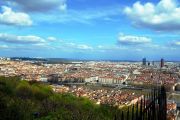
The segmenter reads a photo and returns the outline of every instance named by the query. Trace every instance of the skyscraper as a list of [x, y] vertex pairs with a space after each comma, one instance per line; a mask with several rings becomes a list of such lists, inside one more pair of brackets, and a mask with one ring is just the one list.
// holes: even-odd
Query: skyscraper
[[160, 67], [163, 67], [164, 65], [164, 59], [162, 58], [160, 63]]
[[142, 63], [142, 65], [146, 65], [146, 58], [143, 58]]
[[155, 64], [155, 62], [153, 60], [152, 63], [153, 67]]

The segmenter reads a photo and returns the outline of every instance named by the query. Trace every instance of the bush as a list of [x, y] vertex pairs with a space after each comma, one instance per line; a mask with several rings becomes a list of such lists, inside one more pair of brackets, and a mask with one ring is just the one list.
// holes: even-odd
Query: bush
[[26, 81], [22, 81], [16, 77], [15, 78], [11, 77], [6, 78], [4, 77], [0, 77], [0, 120], [30, 120], [34, 119], [41, 120], [92, 120], [110, 120], [114, 119], [114, 116], [120, 114], [120, 112], [118, 108], [107, 106], [109, 105], [97, 105], [88, 99], [87, 98], [75, 97], [74, 95], [68, 94], [62, 94], [54, 93], [50, 87], [41, 83], [35, 83], [37, 82], [30, 83]]

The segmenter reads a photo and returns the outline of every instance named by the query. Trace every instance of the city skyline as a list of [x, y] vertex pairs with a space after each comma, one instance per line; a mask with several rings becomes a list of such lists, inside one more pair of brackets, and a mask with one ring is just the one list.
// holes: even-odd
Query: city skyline
[[55, 58], [89, 59], [102, 60], [100, 59], [119, 60], [141, 60], [145, 57], [149, 60], [159, 60], [163, 58], [166, 60], [171, 60], [180, 61], [179, 51], [180, 53], [180, 5], [178, 0], [152, 0], [154, 1], [143, 0], [139, 1], [135, 0], [120, 1], [122, 0], [100, 0], [96, 1], [88, 0], [45, 0], [33, 1], [13, 0], [15, 1], [7, 0], [5, 1], [0, 1], [0, 56], [9, 57], [32, 57]]

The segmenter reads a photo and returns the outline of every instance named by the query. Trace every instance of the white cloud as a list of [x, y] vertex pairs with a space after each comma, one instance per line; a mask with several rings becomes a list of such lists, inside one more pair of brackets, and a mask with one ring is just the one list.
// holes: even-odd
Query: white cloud
[[176, 47], [180, 47], [180, 41], [172, 41], [170, 44], [171, 46]]
[[48, 37], [47, 40], [52, 41], [56, 41], [58, 39], [54, 37]]
[[85, 10], [80, 10], [68, 9], [67, 11], [60, 14], [56, 12], [52, 12], [51, 14], [41, 14], [36, 16], [38, 17], [35, 17], [36, 21], [40, 22], [44, 21], [45, 22], [56, 23], [60, 23], [73, 22], [71, 21], [75, 22], [87, 24], [90, 24], [96, 20], [99, 19], [106, 21], [117, 21], [117, 19], [113, 19], [113, 17], [119, 15], [119, 14], [121, 10], [119, 7], [115, 6], [111, 7], [105, 7], [93, 9], [89, 8]]
[[134, 49], [139, 52], [143, 51], [144, 50], [137, 48], [138, 49]]
[[9, 48], [7, 45], [0, 45], [0, 49], [4, 49]]
[[81, 45], [77, 45], [78, 50], [79, 49], [86, 50], [90, 50], [94, 49], [90, 46], [83, 44], [79, 44]]
[[146, 44], [151, 43], [151, 39], [147, 37], [140, 36], [136, 36], [128, 35], [120, 34], [118, 38], [118, 43], [122, 45], [140, 45], [144, 44], [142, 45]]
[[93, 50], [93, 47], [90, 46], [85, 44], [79, 44], [73, 43], [69, 42], [71, 43], [64, 43], [66, 47], [67, 47], [74, 49], [85, 50]]
[[15, 0], [11, 1], [13, 0], [8, 0], [8, 1], [17, 6], [19, 6], [24, 10], [30, 12], [45, 12], [53, 10], [58, 10], [58, 9], [62, 11], [66, 10], [67, 7], [66, 0]]
[[69, 52], [80, 52], [84, 53], [88, 51], [89, 52], [94, 52], [95, 51], [95, 47], [94, 47], [90, 45], [78, 43], [70, 42], [69, 40], [67, 43], [67, 40], [64, 40], [62, 41], [58, 44], [55, 46], [53, 47], [57, 50], [61, 49], [62, 51]]
[[29, 16], [28, 14], [21, 12], [16, 12], [12, 11], [12, 9], [6, 6], [2, 6], [1, 9], [2, 7], [2, 13], [0, 13], [0, 24], [12, 25], [19, 26], [30, 26], [32, 25], [32, 21]]
[[0, 41], [3, 42], [7, 43], [20, 44], [32, 44], [45, 43], [46, 42], [45, 39], [42, 38], [37, 36], [29, 35], [25, 36], [11, 35], [13, 34], [0, 33]]
[[139, 2], [134, 3], [132, 7], [127, 7], [124, 9], [124, 13], [131, 19], [132, 19], [133, 23], [137, 26], [153, 29], [157, 31], [171, 31], [180, 30], [180, 10], [179, 3], [175, 0], [161, 0], [157, 5], [147, 2], [149, 3], [142, 4], [138, 1]]
[[65, 11], [67, 8], [67, 4], [63, 3], [65, 4], [61, 4], [59, 7], [59, 8], [61, 11]]
[[101, 45], [98, 45], [97, 48], [99, 49], [103, 49], [105, 47]]
[[115, 45], [98, 45], [96, 49], [99, 50], [109, 51], [116, 50], [125, 50], [129, 48], [125, 46], [120, 46], [122, 47]]
[[180, 41], [176, 41], [178, 42], [175, 42], [175, 46], [176, 45], [180, 46]]

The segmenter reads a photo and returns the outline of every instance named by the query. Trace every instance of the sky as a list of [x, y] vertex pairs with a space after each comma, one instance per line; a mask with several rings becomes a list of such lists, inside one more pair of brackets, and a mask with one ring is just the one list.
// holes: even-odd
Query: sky
[[145, 57], [149, 60], [159, 60], [163, 58], [166, 60], [173, 60], [180, 61], [180, 0], [99, 0], [0, 0], [0, 56], [5, 57], [31, 57], [54, 58], [90, 59], [91, 60], [140, 60]]

